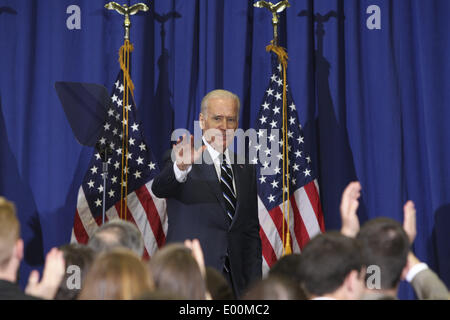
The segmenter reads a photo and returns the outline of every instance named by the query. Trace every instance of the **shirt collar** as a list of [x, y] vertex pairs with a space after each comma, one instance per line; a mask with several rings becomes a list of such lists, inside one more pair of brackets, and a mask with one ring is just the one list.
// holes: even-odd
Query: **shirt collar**
[[[213, 161], [216, 162], [218, 158], [220, 160], [221, 153], [212, 147], [206, 140], [204, 136], [202, 138], [203, 143], [207, 146], [207, 149]], [[228, 148], [223, 151], [228, 162], [229, 164], [230, 162], [230, 160]]]

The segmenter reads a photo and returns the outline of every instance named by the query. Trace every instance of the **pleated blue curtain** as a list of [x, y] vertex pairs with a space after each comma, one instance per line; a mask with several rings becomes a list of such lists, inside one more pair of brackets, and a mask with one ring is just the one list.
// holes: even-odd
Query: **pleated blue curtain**
[[[447, 231], [450, 227], [450, 107], [449, 12], [450, 2], [446, 0], [294, 0], [287, 11], [281, 15], [280, 44], [287, 48], [289, 56], [288, 81], [305, 133], [305, 140], [318, 176], [326, 226], [328, 230], [341, 228], [338, 207], [342, 191], [349, 181], [360, 180], [363, 188], [359, 215], [362, 222], [377, 216], [388, 216], [402, 222], [402, 206], [409, 198], [416, 203], [418, 233], [414, 249], [419, 258], [428, 263], [450, 285], [450, 243]], [[41, 267], [45, 253], [52, 247], [69, 242], [78, 189], [94, 150], [79, 145], [74, 137], [54, 89], [55, 81], [82, 81], [102, 84], [111, 89], [118, 70], [118, 50], [123, 42], [122, 16], [102, 8], [107, 1], [75, 0], [0, 0], [0, 193], [17, 202], [26, 248], [25, 260], [21, 268], [21, 284], [25, 281], [31, 268]], [[170, 135], [173, 129], [186, 128], [193, 132], [202, 97], [213, 88], [225, 88], [239, 95], [242, 103], [240, 124], [243, 129], [253, 128], [270, 72], [270, 56], [264, 49], [272, 38], [271, 16], [267, 11], [253, 8], [253, 1], [229, 0], [156, 0], [149, 3], [150, 12], [132, 17], [131, 40], [134, 44], [132, 71], [136, 99], [148, 143], [157, 157], [170, 147]], [[400, 293], [401, 298], [414, 299], [412, 289], [402, 282]], [[79, 29], [73, 27], [78, 16]]]

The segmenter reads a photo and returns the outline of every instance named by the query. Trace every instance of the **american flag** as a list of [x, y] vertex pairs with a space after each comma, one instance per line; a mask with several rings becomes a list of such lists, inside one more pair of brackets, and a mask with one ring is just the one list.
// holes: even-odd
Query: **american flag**
[[[283, 141], [282, 136], [283, 110], [283, 82], [282, 65], [278, 63], [278, 57], [272, 53], [272, 74], [258, 116], [256, 127], [259, 140], [266, 139], [266, 147], [262, 147], [263, 144], [250, 145], [250, 148], [257, 148], [260, 160], [262, 154], [270, 155], [272, 144], [277, 144], [276, 149], [280, 152], [276, 155], [278, 164], [274, 169], [273, 174], [264, 174], [268, 167], [268, 163], [264, 161], [253, 162], [257, 165], [258, 189], [258, 212], [260, 224], [260, 235], [262, 243], [263, 267], [263, 274], [266, 274], [269, 269], [283, 255], [283, 239], [286, 239], [287, 227], [287, 217], [283, 215], [283, 184], [282, 177], [283, 173], [282, 150]], [[289, 201], [285, 201], [285, 210], [289, 205], [289, 218], [290, 244], [293, 252], [300, 252], [308, 241], [316, 234], [324, 231], [324, 221], [319, 196], [319, 188], [316, 178], [311, 169], [311, 158], [304, 152], [304, 137], [301, 124], [298, 119], [297, 108], [293, 101], [288, 85], [286, 94], [287, 110], [287, 129], [288, 145], [289, 175], [290, 182], [289, 191]], [[279, 141], [275, 140], [272, 133], [274, 129], [279, 129]], [[285, 224], [283, 229], [283, 218]]]
[[[154, 179], [158, 172], [158, 166], [148, 146], [143, 139], [142, 127], [137, 117], [137, 111], [133, 102], [123, 107], [123, 95], [125, 89], [122, 80], [124, 71], [120, 71], [112, 91], [111, 104], [108, 108], [106, 120], [98, 142], [103, 146], [108, 145], [112, 150], [108, 163], [108, 173], [106, 187], [106, 214], [105, 221], [122, 218], [134, 223], [143, 235], [145, 248], [144, 253], [144, 258], [151, 257], [156, 250], [164, 245], [167, 232], [166, 204], [164, 199], [157, 198], [150, 189]], [[102, 208], [103, 190], [102, 161], [100, 155], [97, 150], [90, 163], [78, 193], [77, 206], [72, 233], [72, 242], [87, 243], [89, 238], [102, 223]], [[126, 171], [122, 164], [122, 152], [123, 108], [128, 110], [129, 137], [128, 142], [128, 191], [126, 212], [120, 218], [121, 194], [121, 173]], [[129, 100], [133, 101], [130, 93]]]

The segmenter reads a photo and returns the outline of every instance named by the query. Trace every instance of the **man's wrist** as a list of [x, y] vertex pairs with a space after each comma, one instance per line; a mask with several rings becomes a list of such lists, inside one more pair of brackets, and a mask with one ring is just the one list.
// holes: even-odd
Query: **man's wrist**
[[352, 228], [344, 226], [344, 227], [341, 228], [341, 234], [342, 234], [346, 236], [351, 238], [355, 238], [358, 232], [359, 231]]
[[190, 164], [185, 164], [176, 162], [176, 165], [180, 171], [186, 171], [190, 166]]
[[407, 282], [411, 282], [415, 277], [418, 273], [429, 268], [427, 264], [422, 262], [420, 263], [418, 263], [411, 267], [406, 276], [406, 280]]
[[175, 164], [174, 162], [173, 168], [176, 180], [180, 183], [184, 183], [186, 181], [188, 173], [189, 173], [192, 168], [192, 167], [190, 164], [185, 170], [181, 170], [176, 162]]

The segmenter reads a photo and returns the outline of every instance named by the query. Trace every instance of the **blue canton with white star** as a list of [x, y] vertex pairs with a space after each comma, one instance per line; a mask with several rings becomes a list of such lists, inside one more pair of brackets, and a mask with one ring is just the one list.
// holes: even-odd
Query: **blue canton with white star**
[[[128, 193], [129, 194], [143, 185], [155, 177], [158, 172], [157, 164], [143, 137], [141, 124], [137, 117], [137, 112], [136, 107], [133, 102], [131, 92], [128, 97], [130, 104], [123, 106], [123, 101], [124, 87], [122, 82], [124, 73], [120, 71], [113, 88], [110, 102], [105, 123], [98, 142], [103, 146], [107, 144], [112, 149], [112, 153], [109, 157], [108, 164], [108, 174], [106, 186], [106, 211], [120, 201], [121, 193], [120, 185], [121, 183], [121, 171], [126, 172], [122, 167], [122, 153], [123, 121], [123, 107], [125, 107], [128, 111]], [[84, 178], [82, 185], [86, 198], [93, 216], [97, 217], [102, 214], [103, 185], [102, 170], [102, 161], [97, 149], [94, 155], [90, 162], [88, 170]]]

